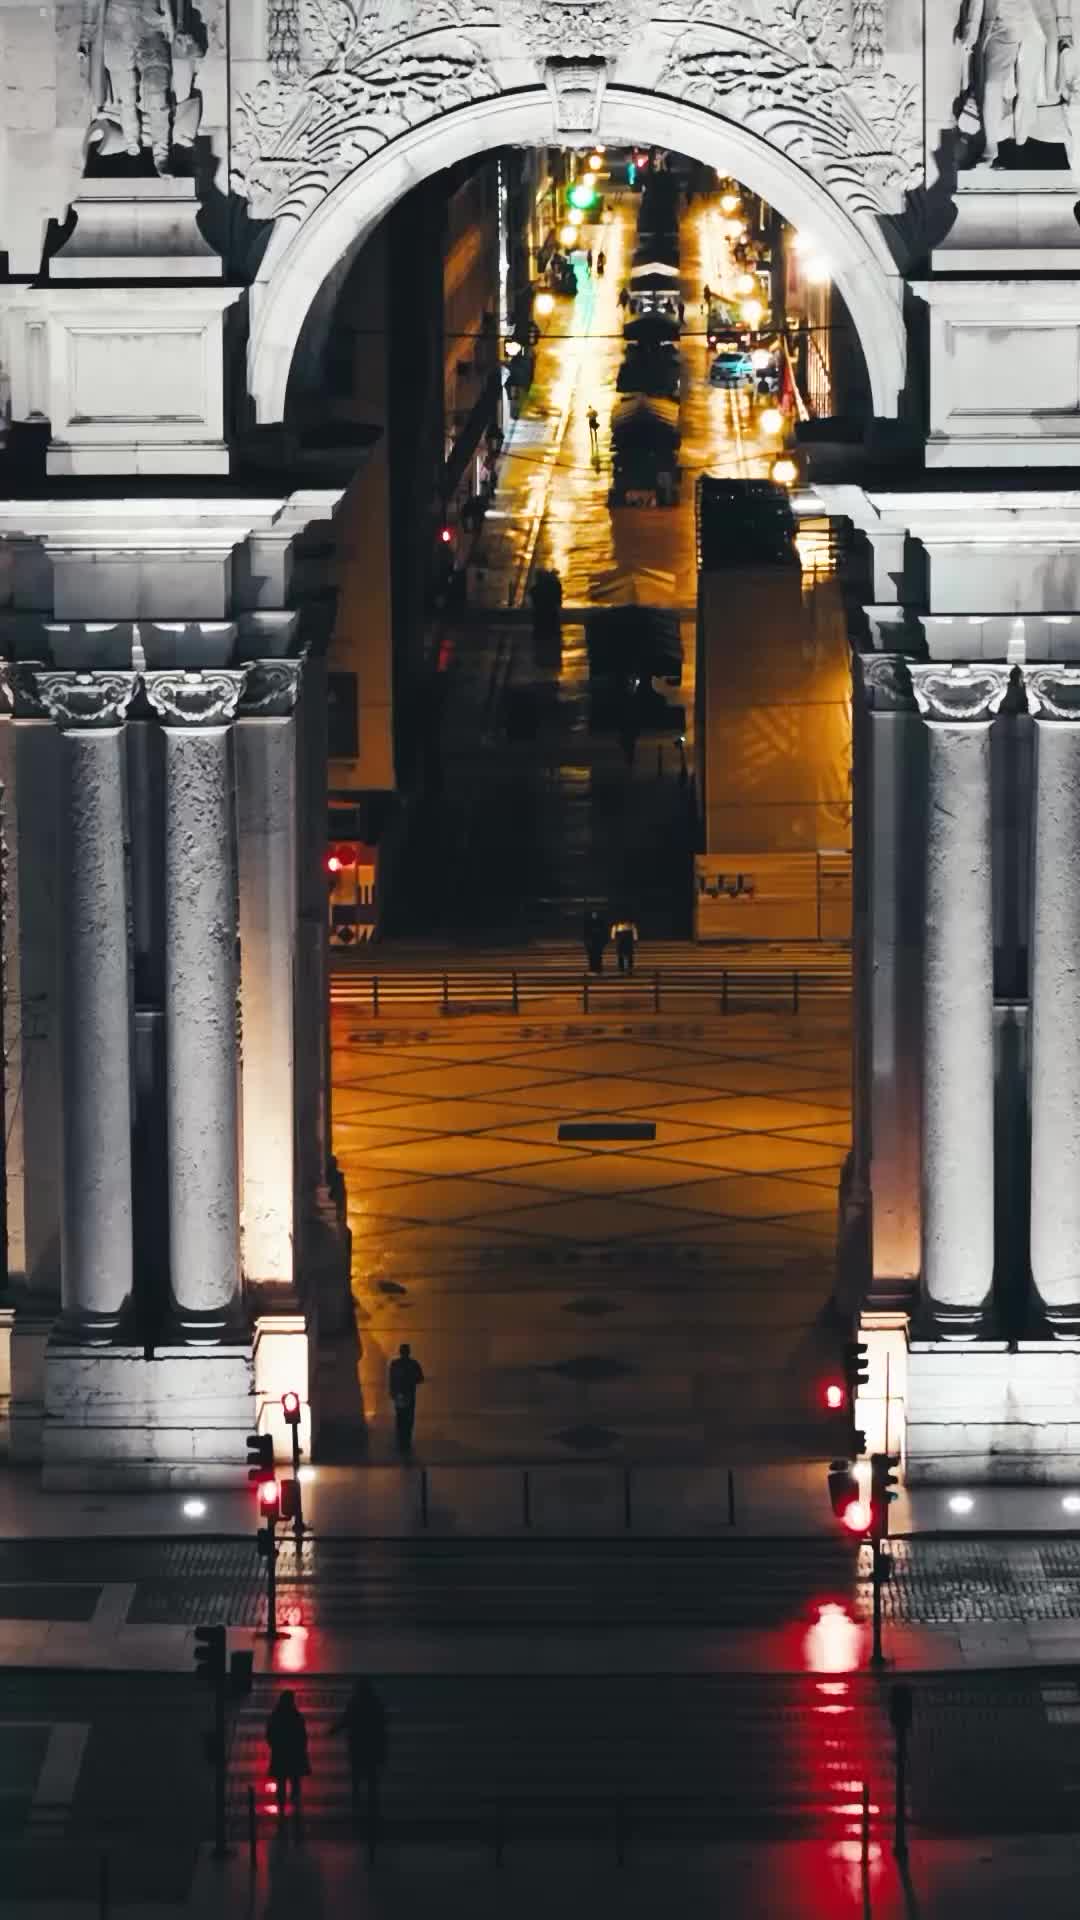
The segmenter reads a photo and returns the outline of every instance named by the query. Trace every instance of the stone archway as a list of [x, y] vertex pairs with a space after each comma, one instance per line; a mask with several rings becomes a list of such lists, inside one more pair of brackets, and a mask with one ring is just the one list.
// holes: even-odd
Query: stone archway
[[[305, 319], [322, 285], [355, 254], [395, 201], [424, 178], [464, 157], [499, 146], [545, 144], [553, 139], [551, 102], [545, 89], [474, 102], [417, 128], [358, 166], [298, 218], [295, 211], [280, 219], [251, 295], [248, 386], [260, 425], [284, 418], [287, 388]], [[620, 87], [605, 89], [593, 133], [613, 145], [634, 142], [672, 145], [736, 175], [799, 228], [813, 232], [823, 246], [856, 329], [866, 361], [875, 415], [895, 418], [906, 375], [907, 346], [903, 310], [903, 282], [872, 213], [847, 205], [793, 158], [756, 133], [701, 106]]]

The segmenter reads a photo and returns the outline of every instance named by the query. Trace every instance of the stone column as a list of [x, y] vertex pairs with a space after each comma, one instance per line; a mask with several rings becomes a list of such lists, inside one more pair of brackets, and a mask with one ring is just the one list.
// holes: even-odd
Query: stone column
[[913, 692], [928, 729], [928, 767], [924, 967], [922, 1198], [922, 1277], [925, 1299], [943, 1339], [974, 1339], [991, 1293], [994, 1257], [994, 1082], [992, 877], [989, 728], [1007, 690], [1011, 671], [1007, 666], [911, 664]]
[[1031, 1173], [1030, 1254], [1033, 1282], [1050, 1324], [1059, 1336], [1080, 1336], [1080, 888], [1075, 867], [1080, 853], [1080, 666], [1036, 666], [1022, 669], [1028, 704], [1036, 719], [1037, 738], [1034, 801], [1034, 859], [1031, 944]]
[[144, 676], [148, 700], [165, 725], [165, 1020], [167, 1059], [166, 1096], [169, 1161], [170, 1267], [172, 1297], [184, 1339], [193, 1344], [215, 1343], [223, 1337], [239, 1290], [239, 1201], [236, 834], [231, 727], [245, 679], [245, 673], [214, 669], [201, 672], [152, 672]]
[[132, 1168], [132, 1003], [129, 948], [127, 807], [123, 724], [135, 690], [136, 676], [125, 672], [84, 673], [37, 671], [31, 678], [43, 708], [61, 728], [61, 796], [60, 849], [63, 923], [60, 941], [62, 1104], [61, 1295], [65, 1334], [72, 1339], [105, 1343], [113, 1338], [133, 1289]]
[[898, 620], [878, 628], [891, 642], [891, 650], [856, 656], [862, 696], [857, 708], [859, 747], [856, 801], [860, 873], [855, 950], [857, 1021], [854, 1152], [857, 1166], [871, 1193], [871, 1291], [868, 1305], [900, 1306], [914, 1292], [920, 1267], [920, 1080], [918, 1055], [921, 997], [921, 876], [909, 850], [922, 839], [924, 794], [923, 747], [906, 656], [894, 650], [898, 642], [914, 649], [919, 635]]
[[244, 1052], [242, 1078], [242, 1218], [244, 1274], [249, 1282], [291, 1287], [294, 1280], [296, 1074], [294, 1012], [298, 911], [297, 699], [302, 671], [300, 660], [267, 660], [254, 663], [243, 693], [235, 735], [239, 856], [239, 904], [242, 957], [241, 1000]]

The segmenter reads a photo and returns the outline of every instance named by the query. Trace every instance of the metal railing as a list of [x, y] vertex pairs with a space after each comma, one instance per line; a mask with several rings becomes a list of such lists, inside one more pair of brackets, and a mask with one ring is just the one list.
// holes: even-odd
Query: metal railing
[[805, 1005], [846, 1000], [852, 988], [849, 967], [810, 966], [786, 969], [706, 968], [638, 968], [631, 973], [512, 969], [436, 971], [396, 969], [385, 973], [358, 971], [332, 977], [331, 1003], [377, 1018], [392, 1011], [413, 1009], [451, 1015], [478, 1013], [522, 1013], [534, 1008], [569, 1007], [584, 1014], [648, 1009], [655, 1012], [696, 1005], [724, 1013], [757, 1009], [799, 1012]]

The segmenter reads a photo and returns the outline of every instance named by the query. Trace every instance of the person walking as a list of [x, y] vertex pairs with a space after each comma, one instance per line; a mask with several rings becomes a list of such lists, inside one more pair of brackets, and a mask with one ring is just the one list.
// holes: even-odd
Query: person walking
[[707, 314], [712, 302], [712, 291], [708, 283], [705, 283], [703, 290], [703, 298], [702, 303], [703, 309]]
[[591, 275], [593, 267], [593, 251], [590, 246], [586, 252], [586, 262], [587, 270]]
[[598, 457], [599, 449], [599, 417], [594, 406], [590, 405], [587, 412], [587, 420], [590, 439], [590, 449], [594, 458]]
[[623, 916], [612, 923], [611, 936], [615, 944], [619, 973], [633, 973], [635, 948], [638, 938], [638, 931], [636, 926], [628, 916]]
[[371, 1681], [364, 1676], [355, 1680], [343, 1713], [330, 1729], [331, 1734], [345, 1733], [350, 1771], [352, 1808], [354, 1817], [359, 1813], [362, 1787], [366, 1787], [367, 1814], [369, 1834], [374, 1834], [378, 1820], [380, 1772], [386, 1761], [387, 1741], [387, 1723], [385, 1709]]
[[603, 971], [603, 954], [608, 938], [606, 919], [595, 907], [586, 912], [584, 922], [584, 943], [589, 967], [592, 972], [598, 974]]
[[274, 1782], [279, 1820], [284, 1821], [286, 1813], [286, 1798], [291, 1794], [294, 1823], [299, 1834], [301, 1814], [301, 1780], [311, 1772], [308, 1750], [306, 1721], [296, 1704], [295, 1694], [290, 1688], [282, 1692], [267, 1722], [266, 1738], [270, 1753], [269, 1773]]
[[627, 286], [623, 286], [620, 290], [617, 299], [617, 303], [620, 309], [625, 311], [629, 303], [630, 297]]
[[604, 276], [606, 265], [606, 254], [602, 248], [597, 255], [596, 270], [598, 278]]
[[389, 1392], [395, 1413], [397, 1443], [400, 1454], [408, 1455], [411, 1451], [416, 1409], [416, 1391], [425, 1378], [422, 1368], [412, 1356], [409, 1343], [401, 1343], [397, 1357], [390, 1364], [388, 1375]]

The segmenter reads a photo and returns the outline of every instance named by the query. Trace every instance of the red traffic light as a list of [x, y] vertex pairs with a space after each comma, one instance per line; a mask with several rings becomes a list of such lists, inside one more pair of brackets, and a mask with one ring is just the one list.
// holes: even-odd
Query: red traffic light
[[868, 1504], [860, 1498], [845, 1507], [840, 1516], [842, 1523], [847, 1530], [856, 1535], [863, 1535], [869, 1530], [871, 1522], [871, 1510]]
[[845, 1392], [843, 1386], [836, 1382], [829, 1382], [824, 1389], [824, 1398], [825, 1406], [831, 1411], [837, 1411], [843, 1409], [845, 1402]]
[[273, 1479], [262, 1482], [259, 1488], [259, 1498], [261, 1506], [268, 1514], [277, 1512], [280, 1502], [280, 1492], [277, 1480]]
[[325, 866], [328, 873], [334, 875], [338, 874], [342, 869], [343, 863], [336, 852], [329, 852], [325, 858]]
[[299, 1395], [293, 1391], [287, 1391], [282, 1397], [282, 1408], [286, 1424], [293, 1425], [299, 1424], [301, 1412], [301, 1404]]
[[440, 529], [439, 539], [442, 544], [448, 545], [452, 542], [453, 536], [452, 530], [445, 526]]

